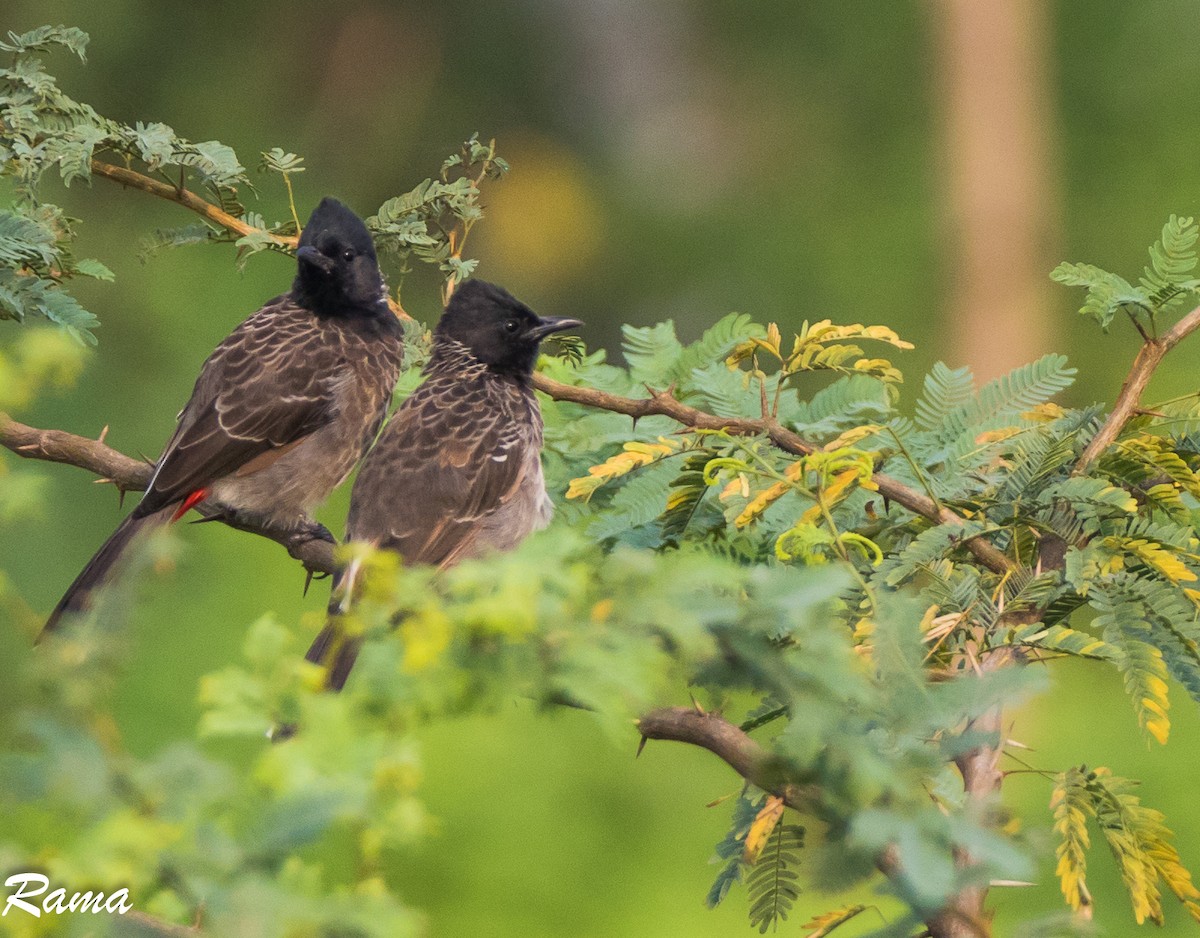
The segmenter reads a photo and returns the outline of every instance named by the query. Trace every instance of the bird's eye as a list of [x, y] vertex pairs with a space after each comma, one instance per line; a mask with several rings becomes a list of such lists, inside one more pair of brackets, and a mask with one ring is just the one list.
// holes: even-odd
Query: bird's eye
[[354, 251], [350, 249], [347, 249], [342, 252], [342, 259], [346, 262], [352, 262], [356, 255]]
[[515, 319], [510, 318], [510, 319], [505, 320], [503, 326], [506, 332], [511, 333], [515, 333], [521, 324]]

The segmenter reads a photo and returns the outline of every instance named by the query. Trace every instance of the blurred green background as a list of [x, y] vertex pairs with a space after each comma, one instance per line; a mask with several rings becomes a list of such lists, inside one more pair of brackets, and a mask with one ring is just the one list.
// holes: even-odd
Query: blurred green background
[[[988, 3], [1013, 15], [1037, 70], [1000, 69], [1035, 117], [1031, 275], [1009, 270], [966, 309], [973, 271], [962, 259], [971, 231], [1015, 231], [1002, 187], [967, 160], [952, 103], [998, 87], [961, 85], [952, 62], [986, 61], [999, 45], [986, 22], [955, 31], [948, 24], [983, 3], [694, 3], [568, 0], [169, 4], [138, 0], [6, 0], [0, 28], [22, 31], [49, 21], [80, 26], [93, 36], [86, 67], [62, 57], [50, 65], [66, 91], [116, 119], [166, 122], [191, 140], [221, 139], [250, 167], [273, 145], [304, 155], [309, 171], [295, 178], [302, 218], [324, 193], [337, 194], [363, 213], [427, 176], [473, 131], [496, 136], [514, 171], [486, 194], [491, 216], [471, 236], [480, 275], [504, 283], [540, 312], [584, 318], [590, 345], [617, 348], [618, 325], [674, 318], [685, 340], [731, 309], [792, 328], [806, 318], [889, 324], [918, 347], [902, 359], [911, 402], [923, 371], [938, 358], [991, 374], [1011, 347], [1067, 352], [1081, 372], [1070, 401], [1111, 400], [1137, 347], [1132, 333], [1105, 337], [1073, 313], [1079, 297], [1044, 280], [1060, 259], [1085, 260], [1134, 277], [1167, 214], [1198, 211], [1200, 18], [1195, 0]], [[441, 832], [396, 861], [393, 874], [407, 901], [428, 912], [431, 935], [747, 935], [742, 894], [710, 913], [701, 901], [716, 868], [705, 865], [729, 815], [704, 803], [737, 789], [734, 775], [703, 753], [653, 743], [635, 763], [633, 734], [618, 745], [582, 715], [535, 716], [518, 703], [509, 711], [425, 728], [426, 796]], [[257, 256], [239, 276], [229, 249], [185, 248], [139, 262], [137, 243], [155, 229], [190, 222], [182, 208], [98, 181], [63, 193], [61, 203], [82, 220], [79, 255], [98, 257], [118, 274], [115, 285], [79, 283], [78, 296], [101, 317], [100, 345], [78, 385], [13, 415], [29, 423], [98, 435], [127, 453], [157, 454], [205, 356], [238, 321], [291, 282], [290, 261]], [[196, 679], [238, 657], [245, 626], [269, 607], [290, 621], [324, 608], [323, 585], [301, 598], [302, 574], [274, 545], [207, 526], [183, 532], [187, 548], [175, 570], [145, 585], [136, 623], [136, 655], [121, 691], [119, 718], [131, 746], [145, 753], [194, 725]], [[1073, 759], [1145, 779], [1143, 799], [1167, 812], [1186, 864], [1200, 869], [1200, 823], [1192, 783], [1200, 726], [1190, 704], [1179, 704], [1170, 748], [1147, 750], [1118, 685], [1063, 667], [1057, 690], [1015, 718], [1012, 737], [1036, 748], [1029, 761], [1057, 771]], [[0, 528], [4, 568], [33, 607], [45, 611], [122, 515], [114, 496], [74, 469], [48, 467], [45, 512]], [[1112, 865], [1099, 847], [1092, 855], [1096, 918], [1113, 936], [1132, 933], [1132, 918]], [[1049, 859], [1033, 887], [1001, 897], [1000, 936], [1032, 910], [1060, 907]], [[1195, 389], [1200, 356], [1184, 346], [1153, 382], [1150, 401]], [[1005, 794], [1025, 815], [1048, 828], [1048, 784], [1036, 776], [1013, 776]], [[405, 282], [405, 307], [428, 322], [438, 314], [435, 279], [420, 272]], [[255, 209], [275, 221], [288, 213], [284, 189], [265, 177]], [[996, 199], [982, 215], [957, 199], [973, 179]], [[837, 900], [805, 896], [786, 932]], [[1004, 138], [1006, 112], [984, 106], [976, 117]], [[322, 518], [340, 532], [346, 492], [329, 503]], [[1164, 936], [1196, 930], [1172, 907]]]

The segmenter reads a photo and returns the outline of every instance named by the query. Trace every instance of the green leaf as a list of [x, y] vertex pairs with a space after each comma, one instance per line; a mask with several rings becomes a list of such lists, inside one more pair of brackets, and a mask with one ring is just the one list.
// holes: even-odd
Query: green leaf
[[1040, 622], [1014, 627], [1000, 643], [1036, 648], [1067, 654], [1078, 657], [1098, 659], [1116, 663], [1122, 660], [1122, 651], [1103, 640], [1085, 632], [1058, 625], [1044, 625]]
[[716, 846], [716, 852], [711, 862], [716, 863], [725, 861], [725, 865], [719, 873], [706, 897], [706, 905], [711, 909], [716, 908], [724, 899], [733, 883], [741, 881], [743, 872], [743, 858], [745, 837], [766, 799], [765, 794], [752, 801], [744, 789], [735, 802], [731, 826], [724, 838]]
[[21, 54], [36, 51], [46, 51], [57, 45], [65, 48], [77, 55], [82, 61], [86, 61], [85, 53], [90, 37], [86, 32], [74, 27], [44, 25], [19, 35], [12, 31], [8, 31], [8, 42], [0, 41], [0, 50]]
[[766, 846], [746, 879], [750, 924], [762, 934], [786, 920], [800, 892], [796, 869], [804, 843], [804, 827], [779, 823], [775, 827]]
[[740, 342], [752, 336], [761, 336], [765, 334], [765, 328], [752, 320], [749, 315], [734, 312], [728, 314], [706, 329], [699, 340], [684, 347], [676, 360], [669, 375], [660, 376], [657, 380], [667, 377], [679, 381], [686, 381], [695, 369], [722, 362], [731, 349]]
[[683, 353], [683, 348], [676, 337], [674, 323], [668, 320], [653, 326], [639, 327], [624, 324], [621, 329], [623, 338], [622, 346], [631, 374], [635, 381], [649, 383], [657, 388], [667, 385], [666, 377], [672, 372]]
[[1200, 230], [1191, 217], [1180, 217], [1172, 215], [1164, 226], [1160, 238], [1149, 250], [1152, 266], [1145, 268], [1141, 283], [1142, 287], [1152, 295], [1156, 306], [1176, 297], [1180, 292], [1194, 292], [1200, 282], [1188, 276], [1196, 267], [1197, 259], [1195, 247]]
[[1149, 295], [1144, 289], [1134, 287], [1121, 277], [1089, 264], [1074, 264], [1063, 262], [1051, 274], [1051, 279], [1067, 285], [1087, 287], [1087, 296], [1079, 314], [1093, 317], [1106, 332], [1117, 312], [1123, 308], [1131, 308], [1149, 313], [1154, 306]]
[[271, 171], [285, 175], [304, 172], [306, 168], [302, 165], [304, 158], [290, 152], [285, 152], [282, 148], [276, 147], [269, 151], [261, 153], [260, 169], [264, 171]]
[[115, 278], [113, 272], [106, 266], [98, 260], [90, 258], [85, 258], [74, 262], [74, 272], [95, 279], [111, 283]]
[[974, 394], [974, 378], [968, 366], [951, 369], [941, 362], [937, 362], [925, 378], [923, 395], [916, 405], [916, 424], [926, 430], [938, 430], [950, 414], [967, 404]]

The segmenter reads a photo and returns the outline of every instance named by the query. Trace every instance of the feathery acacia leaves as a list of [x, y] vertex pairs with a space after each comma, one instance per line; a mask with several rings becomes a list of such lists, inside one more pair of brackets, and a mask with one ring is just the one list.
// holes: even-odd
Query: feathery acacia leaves
[[1086, 287], [1087, 295], [1079, 313], [1092, 317], [1107, 331], [1115, 315], [1123, 309], [1143, 331], [1154, 328], [1157, 317], [1182, 297], [1195, 295], [1200, 285], [1200, 280], [1188, 276], [1195, 268], [1197, 261], [1195, 246], [1200, 230], [1191, 218], [1172, 215], [1164, 226], [1160, 237], [1150, 248], [1151, 265], [1145, 269], [1137, 287], [1118, 275], [1088, 264], [1062, 263], [1051, 274], [1051, 278], [1066, 285]]
[[589, 469], [588, 475], [572, 480], [566, 494], [567, 499], [589, 499], [603, 485], [637, 469], [652, 465], [664, 459], [684, 451], [684, 443], [679, 440], [660, 437], [656, 442], [648, 443], [634, 441], [625, 443], [622, 452]]
[[1144, 806], [1133, 792], [1136, 783], [1113, 775], [1104, 767], [1089, 772], [1085, 766], [1068, 770], [1057, 775], [1050, 805], [1055, 818], [1054, 830], [1059, 837], [1057, 873], [1067, 904], [1090, 917], [1092, 899], [1086, 885], [1086, 854], [1090, 846], [1088, 822], [1095, 822], [1113, 855], [1129, 893], [1135, 920], [1140, 924], [1148, 920], [1162, 926], [1163, 918], [1160, 883], [1164, 884], [1193, 918], [1200, 922], [1200, 895], [1179, 856], [1162, 813]]
[[1124, 308], [1148, 311], [1151, 307], [1151, 300], [1145, 290], [1135, 287], [1123, 278], [1089, 264], [1075, 264], [1063, 262], [1051, 274], [1052, 279], [1065, 285], [1086, 287], [1087, 291], [1085, 302], [1079, 310], [1080, 315], [1091, 316], [1106, 332], [1118, 311]]
[[1056, 871], [1064, 898], [1071, 908], [1090, 917], [1092, 900], [1086, 885], [1086, 855], [1090, 845], [1087, 823], [1089, 816], [1093, 816], [1092, 793], [1088, 788], [1089, 774], [1082, 768], [1071, 768], [1056, 777], [1049, 804], [1054, 816], [1054, 830], [1060, 841], [1056, 849], [1057, 863]]
[[[59, 324], [80, 341], [95, 344], [91, 331], [99, 323], [63, 288], [74, 275], [94, 276], [74, 263], [69, 250], [74, 234], [66, 224], [53, 226], [49, 240], [36, 228], [48, 214], [62, 214], [42, 197], [41, 189], [48, 172], [55, 169], [66, 186], [77, 180], [91, 181], [94, 158], [112, 160], [111, 172], [130, 170], [141, 174], [146, 185], [160, 185], [165, 178], [175, 190], [199, 193], [212, 207], [248, 225], [251, 230], [205, 215], [205, 223], [170, 233], [161, 232], [149, 240], [145, 255], [163, 247], [213, 240], [236, 245], [239, 267], [251, 255], [268, 250], [290, 250], [300, 222], [293, 200], [291, 178], [305, 170], [302, 157], [278, 147], [262, 152], [260, 168], [283, 178], [290, 208], [288, 220], [270, 225], [246, 209], [242, 194], [255, 192], [251, 179], [232, 148], [216, 140], [192, 142], [161, 122], [125, 124], [106, 118], [62, 92], [32, 53], [60, 47], [84, 57], [88, 35], [71, 27], [42, 27], [19, 36], [11, 32], [0, 48], [14, 54], [14, 63], [0, 72], [0, 176], [11, 177], [18, 197], [0, 233], [0, 271], [41, 278], [34, 286], [0, 286], [0, 317], [21, 320], [34, 313]], [[482, 217], [478, 184], [506, 172], [507, 164], [496, 155], [494, 142], [482, 143], [475, 134], [443, 165], [440, 179], [424, 181], [407, 194], [387, 201], [368, 221], [381, 248], [399, 259], [403, 277], [410, 256], [437, 267], [451, 284], [471, 275], [477, 261], [463, 256], [463, 244], [473, 224]], [[18, 232], [13, 217], [26, 222]]]
[[787, 918], [800, 892], [796, 868], [803, 848], [804, 829], [800, 826], [779, 823], [774, 826], [769, 838], [746, 878], [750, 924], [762, 934]]
[[1193, 218], [1171, 215], [1164, 227], [1159, 240], [1150, 247], [1151, 266], [1145, 269], [1140, 285], [1151, 293], [1155, 305], [1160, 306], [1182, 293], [1194, 292], [1200, 285], [1200, 280], [1187, 276], [1195, 269], [1197, 262], [1195, 246], [1200, 230]]

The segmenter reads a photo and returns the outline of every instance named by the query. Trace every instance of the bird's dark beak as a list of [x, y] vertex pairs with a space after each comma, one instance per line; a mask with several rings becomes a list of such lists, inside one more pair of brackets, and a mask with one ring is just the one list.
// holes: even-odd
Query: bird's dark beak
[[315, 268], [326, 274], [331, 273], [335, 265], [334, 260], [321, 253], [318, 249], [311, 245], [304, 245], [297, 250], [296, 256], [299, 261]]
[[531, 329], [528, 334], [532, 339], [540, 340], [551, 334], [583, 326], [583, 322], [579, 320], [570, 318], [540, 317], [538, 324]]

